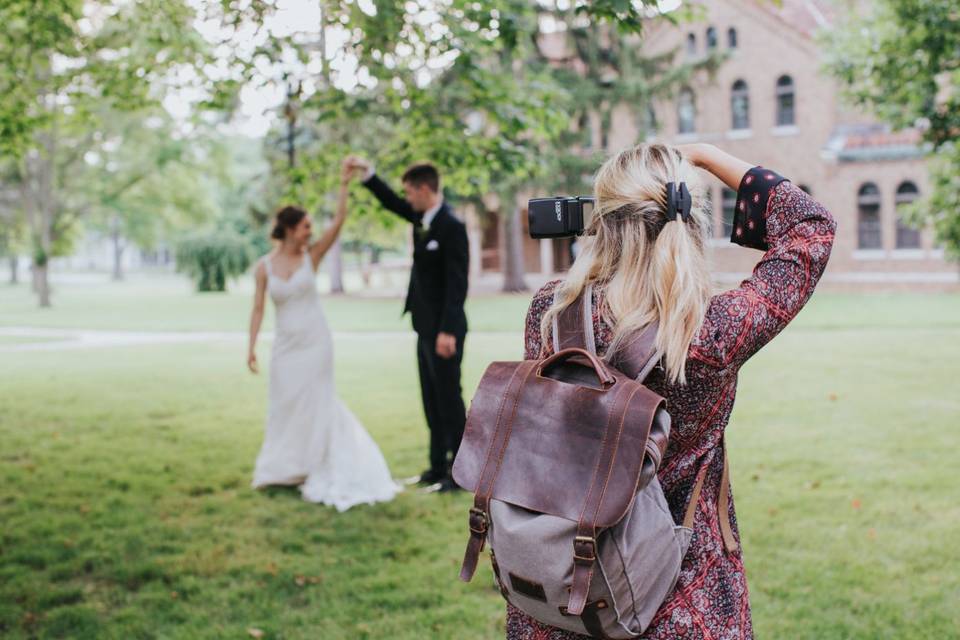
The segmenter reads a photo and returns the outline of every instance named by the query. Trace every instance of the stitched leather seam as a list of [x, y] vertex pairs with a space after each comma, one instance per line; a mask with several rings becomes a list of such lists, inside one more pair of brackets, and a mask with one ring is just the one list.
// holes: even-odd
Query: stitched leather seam
[[[491, 445], [488, 449], [486, 458], [479, 477], [477, 489], [478, 493], [482, 490], [482, 485], [490, 459], [494, 449], [494, 445], [497, 441], [497, 437], [500, 431], [503, 409], [507, 399], [506, 393], [504, 397], [501, 401], [498, 411], [496, 426]], [[506, 386], [507, 392], [508, 393], [518, 372], [521, 367], [517, 367], [513, 372]]]
[[608, 412], [608, 419], [605, 427], [600, 449], [601, 454], [598, 457], [594, 471], [591, 477], [590, 487], [582, 508], [581, 513], [578, 519], [578, 529], [583, 525], [583, 517], [587, 510], [599, 470], [602, 459], [602, 453], [606, 443], [611, 421], [613, 417], [613, 411], [617, 406], [620, 396], [625, 393], [626, 387], [617, 391], [617, 395], [614, 399]]
[[606, 478], [603, 485], [592, 520], [595, 524], [603, 503], [603, 499], [613, 471], [616, 457], [619, 447], [620, 437], [622, 433], [626, 415], [631, 401], [639, 390], [639, 387], [633, 389], [624, 406], [621, 414], [620, 421], [609, 463], [607, 470]]
[[517, 409], [522, 392], [535, 366], [530, 366], [519, 386], [517, 390], [511, 415], [510, 420], [507, 424], [506, 431], [501, 446], [496, 468], [492, 476], [489, 489], [485, 493], [485, 501], [489, 500], [493, 490], [507, 447], [515, 420]]

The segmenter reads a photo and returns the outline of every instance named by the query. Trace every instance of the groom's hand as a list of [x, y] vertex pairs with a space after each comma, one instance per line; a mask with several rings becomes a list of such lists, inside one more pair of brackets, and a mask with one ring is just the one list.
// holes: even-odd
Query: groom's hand
[[448, 359], [457, 354], [456, 337], [452, 334], [442, 332], [437, 335], [436, 344], [436, 352], [441, 358]]

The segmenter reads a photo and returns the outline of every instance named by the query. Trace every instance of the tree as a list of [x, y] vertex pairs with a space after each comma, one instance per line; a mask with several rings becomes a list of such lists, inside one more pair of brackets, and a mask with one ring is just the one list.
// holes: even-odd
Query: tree
[[18, 207], [17, 191], [10, 181], [10, 175], [0, 177], [0, 256], [8, 260], [10, 275], [10, 284], [17, 284], [19, 280], [19, 258], [26, 248], [26, 228], [22, 213]]
[[923, 131], [923, 139], [932, 157], [932, 192], [911, 206], [913, 219], [918, 225], [931, 223], [938, 239], [954, 258], [960, 258], [960, 110], [960, 11], [955, 0], [879, 0], [872, 4], [870, 15], [852, 14], [834, 30], [822, 37], [829, 53], [827, 67], [841, 82], [848, 97], [856, 104], [866, 107], [895, 128], [915, 127]]
[[184, 63], [203, 70], [205, 44], [192, 26], [193, 12], [187, 0], [144, 0], [135, 3], [86, 0], [8, 0], [0, 6], [0, 20], [6, 33], [0, 43], [0, 142], [4, 154], [15, 159], [16, 180], [20, 188], [20, 207], [28, 222], [36, 288], [41, 307], [51, 305], [46, 265], [57, 247], [65, 245], [76, 222], [90, 209], [75, 196], [80, 191], [74, 181], [83, 168], [83, 157], [100, 145], [108, 114], [141, 109], [158, 103], [157, 85], [168, 80]]
[[188, 140], [164, 109], [155, 109], [126, 113], [117, 113], [106, 122], [98, 149], [87, 154], [83, 170], [83, 201], [90, 211], [91, 224], [109, 234], [113, 247], [113, 280], [123, 279], [122, 258], [128, 243], [133, 243], [143, 249], [152, 249], [161, 237], [168, 236], [176, 229], [197, 223], [218, 213], [218, 204], [215, 200], [218, 181], [229, 179], [224, 175], [225, 168], [216, 165], [225, 158], [215, 149], [218, 144], [201, 129], [193, 129]]

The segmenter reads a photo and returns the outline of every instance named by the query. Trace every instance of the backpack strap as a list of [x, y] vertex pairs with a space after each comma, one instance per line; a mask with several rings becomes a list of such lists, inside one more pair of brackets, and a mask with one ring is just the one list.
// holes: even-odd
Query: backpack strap
[[[623, 417], [633, 398], [639, 392], [639, 387], [623, 385], [620, 389], [612, 404], [604, 430], [603, 443], [594, 471], [591, 482], [577, 526], [577, 533], [573, 542], [573, 572], [567, 610], [569, 614], [579, 616], [584, 613], [590, 586], [596, 565], [598, 548], [597, 537], [600, 531], [597, 525], [600, 510], [606, 489], [611, 479], [624, 422]], [[651, 407], [651, 418], [655, 409]]]
[[[735, 552], [739, 546], [733, 534], [729, 516], [729, 467], [725, 441], [722, 443], [724, 459], [718, 502], [718, 511], [719, 525], [725, 549], [729, 553]], [[686, 510], [682, 526], [692, 529], [703, 483], [707, 473], [705, 468], [697, 479]]]
[[735, 552], [738, 548], [738, 544], [733, 534], [729, 514], [729, 468], [726, 445], [724, 441], [724, 457], [720, 491], [718, 500], [719, 524], [725, 547], [728, 553]]
[[[563, 349], [576, 347], [586, 349], [596, 355], [596, 343], [593, 325], [593, 283], [588, 283], [579, 297], [554, 317], [552, 334], [554, 354]], [[606, 360], [615, 368], [641, 383], [658, 363], [662, 354], [656, 348], [655, 343], [658, 331], [659, 323], [655, 321], [629, 338], [629, 342], [617, 349], [616, 353], [607, 355]], [[559, 300], [559, 290], [554, 291], [554, 304]]]
[[530, 376], [537, 368], [539, 361], [529, 360], [521, 363], [513, 372], [500, 403], [495, 430], [476, 487], [474, 499], [474, 507], [470, 509], [469, 524], [470, 537], [465, 553], [459, 579], [469, 583], [476, 570], [479, 556], [485, 545], [489, 527], [489, 506], [494, 488], [512, 431], [520, 395]]
[[[583, 348], [596, 355], [595, 337], [593, 329], [592, 308], [592, 283], [588, 283], [578, 298], [554, 317], [552, 336], [554, 353], [559, 353], [562, 349], [573, 348]], [[559, 286], [554, 292], [554, 305], [559, 299]]]

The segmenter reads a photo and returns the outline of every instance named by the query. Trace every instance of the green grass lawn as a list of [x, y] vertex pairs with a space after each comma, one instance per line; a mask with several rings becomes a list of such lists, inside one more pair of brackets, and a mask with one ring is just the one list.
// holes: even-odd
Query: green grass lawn
[[[249, 638], [248, 628], [262, 630], [265, 638], [400, 638], [502, 638], [502, 600], [492, 587], [488, 562], [466, 586], [456, 579], [463, 550], [470, 497], [405, 492], [392, 503], [343, 512], [301, 502], [295, 490], [252, 491], [247, 487], [262, 433], [267, 378], [243, 370], [243, 343], [237, 342], [26, 352], [0, 351], [0, 636], [14, 638]], [[955, 465], [960, 444], [960, 296], [818, 296], [796, 323], [745, 366], [728, 436], [734, 489], [758, 638], [958, 638], [960, 590], [960, 507]], [[425, 467], [426, 431], [421, 414], [411, 336], [348, 336], [337, 343], [338, 390], [381, 445], [396, 477], [411, 476]], [[218, 329], [246, 310], [246, 297], [169, 294], [165, 302], [118, 295], [106, 287], [91, 297], [92, 310], [63, 290], [54, 310], [36, 311], [19, 302], [6, 307], [0, 291], [0, 324], [76, 327]], [[406, 327], [395, 319], [399, 301], [335, 298], [327, 303], [336, 329]], [[488, 361], [517, 357], [519, 336], [478, 332], [468, 338], [464, 388], [468, 398]], [[526, 301], [519, 297], [472, 300], [471, 321], [489, 330], [518, 330]]]

